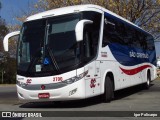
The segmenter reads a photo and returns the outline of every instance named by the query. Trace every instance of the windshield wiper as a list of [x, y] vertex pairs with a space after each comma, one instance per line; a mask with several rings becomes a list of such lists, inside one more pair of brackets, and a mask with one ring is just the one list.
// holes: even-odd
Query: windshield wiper
[[[48, 34], [50, 25], [48, 24], [48, 20], [46, 23], [46, 30], [45, 37], [46, 35], [44, 42], [44, 51], [46, 51], [46, 48], [48, 52], [50, 57], [51, 57], [52, 62], [58, 73], [61, 73], [60, 69], [54, 56], [51, 50], [48, 45]], [[45, 56], [46, 52], [44, 52], [43, 57], [44, 59], [46, 55]]]
[[58, 72], [59, 73], [61, 73], [60, 69], [55, 58], [55, 57], [52, 52], [48, 45], [46, 45], [48, 52], [54, 65], [54, 66]]

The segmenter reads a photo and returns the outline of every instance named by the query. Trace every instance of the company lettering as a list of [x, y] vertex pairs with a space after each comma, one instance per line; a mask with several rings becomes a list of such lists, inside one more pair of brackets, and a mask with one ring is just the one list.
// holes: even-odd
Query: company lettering
[[129, 52], [130, 57], [137, 58], [148, 58], [150, 56], [146, 53], [147, 54], [143, 53], [139, 53], [132, 51]]

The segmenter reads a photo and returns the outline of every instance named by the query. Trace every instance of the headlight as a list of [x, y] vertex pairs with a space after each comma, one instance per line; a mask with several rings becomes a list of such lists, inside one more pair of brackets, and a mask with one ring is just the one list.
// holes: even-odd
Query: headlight
[[86, 71], [83, 73], [68, 79], [62, 82], [68, 83], [66, 84], [71, 84], [81, 79], [87, 75], [88, 73], [88, 71]]

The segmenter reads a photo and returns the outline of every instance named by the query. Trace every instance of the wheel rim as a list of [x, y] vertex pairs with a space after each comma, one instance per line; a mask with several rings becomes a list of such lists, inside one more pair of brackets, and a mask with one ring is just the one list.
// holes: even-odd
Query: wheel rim
[[147, 82], [147, 86], [151, 85], [150, 84], [150, 81], [148, 77]]

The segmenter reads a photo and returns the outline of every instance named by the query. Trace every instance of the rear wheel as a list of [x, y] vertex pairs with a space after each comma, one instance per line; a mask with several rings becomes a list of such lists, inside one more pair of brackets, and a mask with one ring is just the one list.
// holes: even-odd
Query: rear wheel
[[147, 81], [144, 85], [145, 90], [146, 89], [149, 89], [151, 84], [151, 78], [149, 72], [147, 75]]
[[107, 76], [105, 80], [105, 92], [103, 96], [103, 101], [105, 102], [109, 102], [114, 98], [114, 94], [113, 83], [111, 80], [111, 78]]

